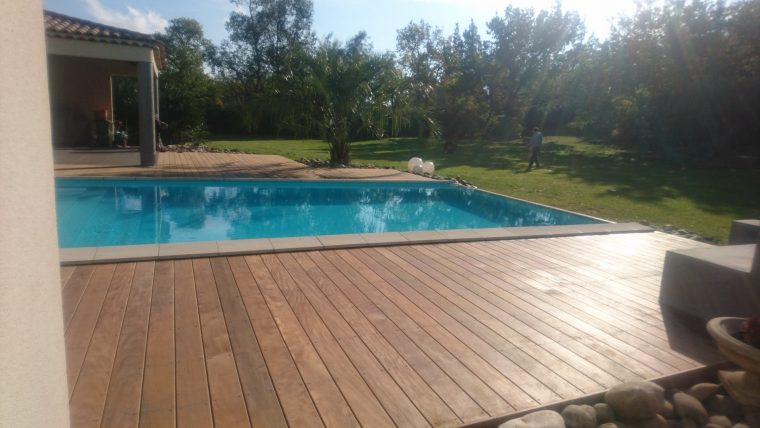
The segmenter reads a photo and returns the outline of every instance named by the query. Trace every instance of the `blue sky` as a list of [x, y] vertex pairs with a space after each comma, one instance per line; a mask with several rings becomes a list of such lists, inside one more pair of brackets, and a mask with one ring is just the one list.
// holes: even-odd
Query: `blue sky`
[[[485, 23], [494, 16], [501, 13], [506, 5], [511, 4], [519, 7], [550, 8], [555, 0], [314, 0], [314, 30], [320, 38], [330, 33], [344, 41], [364, 29], [370, 37], [376, 50], [393, 50], [395, 46], [396, 31], [412, 21], [424, 20], [443, 29], [445, 34], [451, 34], [456, 23], [466, 27], [472, 19], [479, 28], [481, 35], [485, 35]], [[45, 7], [54, 11], [142, 32], [160, 31], [170, 19], [180, 17], [194, 18], [202, 24], [207, 37], [217, 44], [226, 37], [225, 23], [234, 6], [228, 0], [44, 0]], [[610, 24], [610, 18], [635, 11], [634, 0], [562, 0], [563, 8], [578, 11], [585, 20], [590, 31], [602, 38], [606, 37]]]

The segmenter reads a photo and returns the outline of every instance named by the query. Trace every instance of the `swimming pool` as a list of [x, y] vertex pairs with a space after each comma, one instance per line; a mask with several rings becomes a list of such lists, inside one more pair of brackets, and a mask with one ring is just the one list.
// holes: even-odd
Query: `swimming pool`
[[204, 180], [122, 180], [57, 179], [56, 189], [59, 247], [64, 248], [211, 241], [344, 234], [525, 226], [582, 224], [600, 223], [597, 219], [505, 197], [443, 181], [417, 182], [392, 182]]

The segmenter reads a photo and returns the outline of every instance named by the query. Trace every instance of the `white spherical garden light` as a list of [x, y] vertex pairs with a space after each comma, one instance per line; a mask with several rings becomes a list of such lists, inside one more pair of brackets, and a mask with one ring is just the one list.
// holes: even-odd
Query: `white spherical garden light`
[[421, 158], [417, 157], [412, 157], [408, 162], [408, 172], [414, 172], [415, 166], [419, 166], [422, 169], [423, 161]]
[[422, 172], [425, 174], [433, 175], [433, 174], [435, 170], [435, 166], [433, 162], [429, 161], [423, 163], [422, 168]]

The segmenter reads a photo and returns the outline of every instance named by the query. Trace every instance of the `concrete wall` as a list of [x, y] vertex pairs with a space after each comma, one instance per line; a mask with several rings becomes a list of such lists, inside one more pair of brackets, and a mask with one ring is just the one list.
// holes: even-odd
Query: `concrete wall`
[[82, 146], [89, 145], [91, 141], [91, 129], [95, 110], [107, 109], [112, 120], [113, 114], [111, 75], [136, 76], [136, 64], [124, 61], [105, 60], [56, 55], [48, 55], [49, 84], [53, 134], [53, 145], [58, 146]]
[[69, 427], [68, 398], [60, 286], [60, 278], [54, 205], [54, 189], [44, 31], [41, 0], [0, 1], [0, 184], [0, 309], [0, 427]]

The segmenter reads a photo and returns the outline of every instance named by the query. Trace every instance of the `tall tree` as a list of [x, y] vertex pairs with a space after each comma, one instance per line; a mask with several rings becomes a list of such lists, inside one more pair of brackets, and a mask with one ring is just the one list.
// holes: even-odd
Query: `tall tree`
[[583, 42], [584, 26], [577, 12], [564, 12], [558, 2], [551, 11], [542, 10], [536, 13], [533, 9], [522, 9], [508, 6], [505, 10], [503, 17], [494, 17], [488, 24], [488, 30], [492, 39], [490, 55], [490, 70], [486, 72], [490, 107], [504, 118], [501, 125], [503, 132], [509, 135], [526, 125], [523, 121], [528, 110], [537, 105], [537, 99], [546, 89], [545, 85], [561, 67], [562, 62], [568, 49]]
[[361, 138], [379, 138], [383, 136], [389, 115], [390, 98], [389, 93], [394, 77], [393, 58], [373, 53], [365, 33], [361, 32], [344, 45], [329, 38], [321, 43], [315, 54], [311, 69], [311, 103], [316, 106], [317, 119], [323, 136], [329, 144], [331, 163], [348, 165], [350, 161], [350, 143]]
[[314, 44], [314, 36], [311, 29], [313, 9], [312, 0], [231, 0], [236, 8], [231, 14], [226, 26], [231, 36], [215, 50], [213, 65], [215, 72], [228, 87], [230, 107], [236, 110], [243, 119], [243, 127], [248, 131], [271, 132], [279, 133], [284, 125], [294, 122], [293, 118], [302, 117], [298, 101], [301, 95], [293, 91], [301, 86], [306, 78], [305, 73], [308, 56]]
[[435, 94], [441, 78], [443, 69], [442, 52], [443, 41], [442, 32], [439, 28], [432, 27], [423, 20], [418, 23], [412, 22], [397, 32], [397, 52], [399, 56], [399, 63], [404, 81], [397, 94], [398, 112], [403, 112], [406, 118], [405, 126], [412, 126], [416, 132], [416, 136], [421, 138], [438, 136], [439, 132], [438, 124], [433, 118], [432, 114], [435, 107]]
[[178, 18], [170, 21], [164, 33], [158, 34], [159, 40], [165, 45], [167, 54], [167, 64], [160, 77], [161, 119], [169, 124], [169, 131], [176, 142], [197, 138], [205, 132], [205, 115], [208, 102], [209, 79], [204, 70], [204, 55], [211, 45], [204, 37], [201, 25], [193, 19], [185, 18]]

